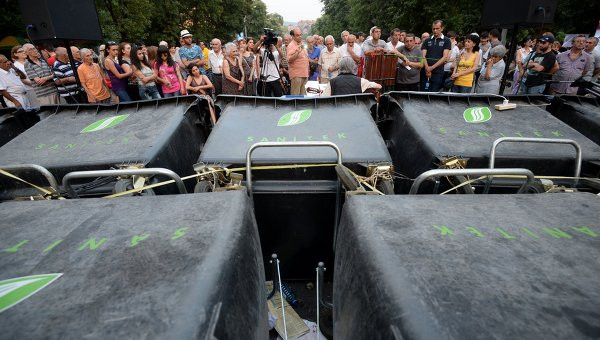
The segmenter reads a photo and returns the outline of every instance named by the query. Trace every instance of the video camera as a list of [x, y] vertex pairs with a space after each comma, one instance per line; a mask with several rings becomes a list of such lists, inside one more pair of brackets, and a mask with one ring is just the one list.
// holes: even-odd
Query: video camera
[[269, 28], [264, 28], [265, 37], [264, 44], [266, 46], [276, 45], [278, 41], [278, 40], [273, 29]]

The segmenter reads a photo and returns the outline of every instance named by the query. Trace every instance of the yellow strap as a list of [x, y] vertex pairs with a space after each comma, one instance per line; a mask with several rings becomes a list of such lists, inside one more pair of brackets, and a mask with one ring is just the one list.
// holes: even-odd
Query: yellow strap
[[38, 190], [47, 195], [53, 195], [53, 192], [52, 192], [41, 187], [37, 186], [22, 179], [17, 176], [10, 173], [4, 170], [0, 169], [0, 174], [24, 183]]
[[[294, 164], [292, 165], [281, 165], [259, 166], [254, 166], [250, 168], [253, 170], [262, 170], [285, 169], [303, 168], [318, 167], [323, 167], [334, 166], [337, 164], [306, 164], [302, 165]], [[105, 196], [102, 198], [113, 198], [127, 195], [133, 193], [137, 193], [144, 190], [153, 188], [173, 183], [175, 183], [174, 179], [161, 182], [157, 183], [148, 185], [141, 188], [133, 189]], [[197, 174], [194, 174], [180, 178], [185, 181], [186, 180], [206, 175], [223, 171], [228, 175], [232, 172], [242, 171], [246, 170], [246, 167], [241, 167], [237, 168], [217, 170], [213, 170]]]

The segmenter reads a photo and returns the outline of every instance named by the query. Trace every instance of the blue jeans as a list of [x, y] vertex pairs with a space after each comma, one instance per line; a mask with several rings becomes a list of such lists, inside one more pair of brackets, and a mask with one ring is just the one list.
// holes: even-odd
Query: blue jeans
[[451, 91], [457, 93], [471, 93], [472, 87], [461, 86], [457, 85], [453, 85]]
[[438, 72], [432, 72], [432, 75], [429, 80], [429, 91], [427, 92], [439, 92], [442, 88], [443, 86], [444, 74], [443, 70], [442, 72], [436, 71]]
[[167, 98], [179, 96], [181, 95], [179, 90], [175, 92], [171, 93], [163, 93], [164, 98]]
[[539, 85], [535, 86], [527, 86], [523, 84], [521, 86], [524, 94], [543, 94], [546, 87], [546, 84]]
[[124, 89], [120, 90], [113, 90], [118, 97], [119, 98], [119, 102], [127, 102], [131, 101], [131, 99], [126, 90], [127, 89]]
[[156, 86], [150, 86], [138, 85], [139, 95], [142, 100], [156, 99], [160, 99], [161, 97]]

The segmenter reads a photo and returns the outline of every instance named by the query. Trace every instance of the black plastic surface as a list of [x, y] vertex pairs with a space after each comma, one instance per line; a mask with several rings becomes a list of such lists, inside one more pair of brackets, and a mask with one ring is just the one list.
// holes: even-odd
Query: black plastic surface
[[[464, 96], [449, 94], [417, 94], [392, 92], [383, 96], [381, 107], [387, 115], [387, 120], [380, 125], [384, 139], [392, 144], [390, 148], [396, 171], [413, 178], [430, 169], [438, 168], [439, 160], [451, 156], [456, 156], [468, 159], [467, 167], [472, 168], [488, 167], [490, 149], [493, 141], [501, 137], [528, 137], [573, 139], [582, 146], [584, 164], [584, 174], [589, 161], [600, 160], [600, 147], [578, 132], [551, 115], [544, 107], [549, 104], [542, 96], [510, 96], [510, 101], [519, 105], [515, 110], [495, 111], [494, 105], [502, 103], [502, 98], [493, 96], [481, 95]], [[553, 175], [572, 176], [574, 169], [575, 149], [569, 145], [520, 143], [503, 143], [498, 147], [496, 155], [496, 167], [517, 167], [530, 169], [537, 175]], [[467, 123], [462, 114], [469, 107], [488, 107], [492, 114], [491, 119], [481, 123]]]
[[[244, 164], [247, 150], [252, 145], [258, 142], [307, 141], [331, 141], [341, 149], [343, 161], [350, 163], [392, 161], [371, 116], [370, 107], [375, 104], [372, 95], [354, 95], [333, 98], [282, 99], [268, 98], [219, 96], [219, 104], [222, 110], [221, 116], [208, 139], [200, 158], [202, 162], [211, 163]], [[253, 154], [253, 163], [289, 163], [291, 159], [299, 163], [315, 162], [320, 163], [330, 163], [337, 158], [334, 150], [324, 147], [312, 148], [274, 149], [258, 149]], [[279, 119], [287, 113], [300, 110], [311, 110], [310, 118], [300, 124], [287, 126], [278, 126]]]
[[[207, 102], [194, 96], [126, 103], [115, 105], [75, 105], [43, 106], [42, 110], [56, 112], [10, 142], [0, 149], [0, 164], [18, 164], [31, 163], [41, 165], [51, 171], [60, 183], [65, 174], [72, 171], [108, 169], [130, 164], [141, 164], [147, 167], [160, 167], [167, 168], [183, 176], [193, 173], [192, 166], [198, 157], [209, 132]], [[81, 132], [89, 125], [102, 119], [121, 115], [129, 115], [117, 125], [93, 132]], [[6, 182], [2, 179], [5, 188], [11, 188], [15, 185], [14, 181]], [[33, 177], [35, 183], [45, 183], [37, 177]], [[171, 192], [176, 192], [175, 186], [170, 184]], [[17, 171], [17, 175], [28, 175]]]
[[337, 241], [334, 278], [334, 333], [337, 338], [350, 339], [575, 339], [600, 337], [600, 261], [600, 226], [599, 222], [600, 198], [591, 194], [577, 194], [413, 196], [351, 196], [346, 202]]
[[29, 112], [9, 107], [9, 108], [0, 108], [0, 147], [4, 145], [29, 128], [38, 122], [39, 118], [33, 110]]
[[564, 95], [554, 97], [552, 104], [548, 109], [554, 116], [583, 134], [591, 140], [600, 145], [600, 103], [597, 98], [593, 97], [573, 96]]
[[[141, 338], [164, 339], [264, 339], [268, 336], [265, 286], [265, 277], [258, 233], [247, 194], [243, 191], [217, 193], [107, 199], [88, 199], [57, 201], [0, 202], [0, 280], [40, 274], [63, 273], [58, 279], [25, 300], [0, 313], [0, 327], [4, 339], [69, 338], [124, 339]], [[90, 240], [95, 240], [95, 250], [91, 245]], [[25, 240], [21, 246], [13, 248]]]

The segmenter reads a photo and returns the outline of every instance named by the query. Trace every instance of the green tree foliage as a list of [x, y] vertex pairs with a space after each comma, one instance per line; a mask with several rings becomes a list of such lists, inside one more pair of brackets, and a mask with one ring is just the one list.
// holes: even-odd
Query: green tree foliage
[[268, 13], [267, 16], [265, 23], [265, 27], [269, 28], [274, 29], [277, 34], [283, 35], [287, 33], [287, 28], [283, 26], [284, 21], [282, 16], [280, 14], [276, 13]]
[[[371, 0], [321, 0], [324, 6], [322, 15], [312, 27], [312, 32], [322, 35], [332, 34], [340, 43], [340, 33], [344, 30], [355, 32], [361, 31], [367, 33], [372, 26], [376, 25], [382, 27], [384, 35], [389, 34], [390, 30], [396, 27], [407, 30], [419, 35], [423, 32], [431, 32], [431, 23], [438, 18], [446, 22], [446, 30], [452, 30], [462, 34], [467, 34], [474, 31], [480, 31], [487, 28], [480, 26], [481, 15], [483, 6], [483, 0], [457, 0], [441, 2], [434, 2], [422, 0], [391, 0], [375, 2]], [[559, 0], [553, 25], [545, 26], [555, 32], [586, 33], [593, 33], [598, 23], [600, 8], [600, 1], [591, 1], [583, 2], [572, 0]], [[542, 28], [534, 27], [538, 32]]]
[[97, 9], [99, 13], [99, 18], [103, 27], [106, 27], [106, 32], [104, 32], [104, 36], [111, 39], [126, 40], [131, 41], [135, 39], [146, 38], [148, 34], [148, 29], [150, 25], [154, 8], [150, 6], [147, 0], [96, 0]]
[[[263, 27], [270, 27], [282, 32], [283, 19], [279, 14], [273, 13], [267, 14], [266, 4], [261, 0], [214, 0], [208, 1], [182, 0], [96, 0], [95, 1], [104, 40], [127, 41], [134, 42], [141, 39], [150, 44], [156, 44], [161, 40], [172, 42], [178, 40], [180, 30], [187, 29], [197, 38], [206, 41], [216, 37], [224, 41], [230, 41], [234, 39], [236, 34], [243, 32], [245, 27], [248, 35], [256, 37], [263, 33]], [[6, 35], [14, 35], [21, 38], [26, 37], [19, 6], [17, 0], [0, 0], [0, 26], [1, 38]]]
[[13, 35], [19, 37], [25, 37], [25, 32], [24, 25], [21, 20], [20, 9], [17, 0], [0, 0], [0, 40], [5, 36]]

